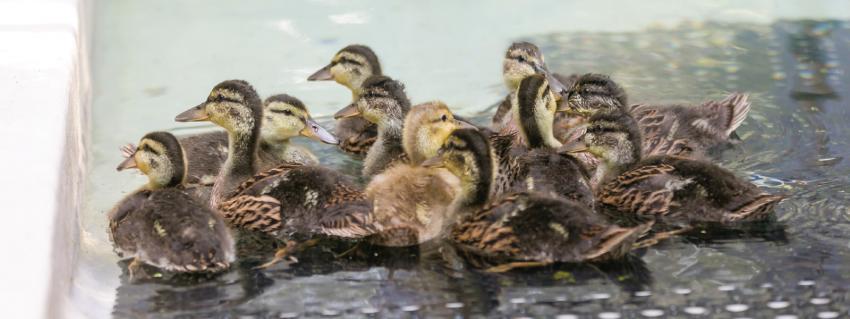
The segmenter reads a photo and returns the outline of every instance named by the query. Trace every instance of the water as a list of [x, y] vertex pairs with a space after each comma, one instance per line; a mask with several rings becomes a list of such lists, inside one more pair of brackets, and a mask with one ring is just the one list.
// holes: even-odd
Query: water
[[[845, 2], [719, 3], [685, 7], [677, 2], [643, 1], [638, 5], [599, 3], [577, 5], [545, 2], [445, 2], [426, 5], [390, 2], [332, 1], [277, 2], [163, 1], [101, 1], [96, 3], [93, 46], [94, 97], [91, 159], [80, 254], [71, 296], [75, 313], [88, 317], [403, 317], [499, 317], [620, 318], [712, 316], [721, 318], [796, 315], [800, 318], [847, 316], [850, 252], [850, 166], [847, 162], [850, 112], [846, 97], [850, 92], [850, 10]], [[505, 48], [514, 40], [529, 40], [541, 46], [550, 68], [564, 73], [595, 72], [610, 74], [626, 88], [632, 101], [698, 101], [720, 97], [733, 90], [750, 92], [754, 107], [739, 132], [742, 146], [726, 154], [720, 163], [770, 191], [791, 197], [776, 208], [777, 221], [754, 228], [698, 233], [637, 252], [628, 261], [606, 265], [559, 265], [500, 274], [446, 268], [439, 255], [410, 249], [393, 250], [364, 247], [340, 259], [333, 256], [351, 247], [341, 243], [323, 243], [298, 255], [301, 263], [260, 271], [251, 269], [266, 256], [249, 257], [224, 275], [209, 279], [167, 278], [131, 285], [107, 240], [105, 214], [114, 202], [143, 183], [143, 177], [113, 171], [121, 157], [116, 148], [152, 130], [169, 129], [179, 134], [211, 128], [172, 123], [175, 114], [199, 102], [219, 80], [244, 77], [265, 96], [285, 92], [303, 99], [315, 116], [330, 124], [327, 116], [350, 101], [347, 90], [335, 84], [305, 82], [305, 78], [347, 43], [369, 43], [380, 56], [385, 72], [405, 82], [414, 103], [440, 98], [461, 114], [485, 120], [482, 111], [505, 95], [499, 68]], [[331, 149], [302, 140], [317, 151], [323, 162], [346, 172], [357, 172], [359, 163]]]

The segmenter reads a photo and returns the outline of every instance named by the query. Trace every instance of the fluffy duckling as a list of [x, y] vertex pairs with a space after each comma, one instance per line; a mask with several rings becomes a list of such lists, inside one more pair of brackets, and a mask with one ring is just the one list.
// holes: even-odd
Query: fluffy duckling
[[[575, 80], [575, 75], [566, 76], [549, 72], [545, 64], [543, 55], [537, 46], [528, 42], [516, 42], [511, 45], [506, 52], [503, 62], [503, 76], [506, 86], [510, 92], [515, 92], [524, 78], [536, 74], [543, 74], [552, 85], [556, 94], [560, 95], [561, 93], [566, 91], [568, 86]], [[510, 113], [512, 102], [510, 93], [499, 106], [492, 120], [492, 126], [495, 130], [500, 131], [509, 130], [515, 126]], [[556, 128], [561, 128], [560, 122], [568, 119], [559, 115]], [[556, 134], [561, 132], [557, 130]]]
[[773, 208], [783, 197], [764, 192], [748, 182], [737, 177], [733, 173], [705, 161], [675, 156], [661, 155], [641, 159], [639, 131], [636, 122], [631, 115], [620, 109], [611, 109], [598, 112], [591, 117], [583, 140], [587, 151], [600, 159], [596, 175], [599, 181], [597, 195], [598, 202], [614, 208], [628, 220], [658, 220], [667, 224], [682, 225], [710, 222], [723, 223], [762, 220], [768, 217]]
[[[512, 98], [512, 114], [519, 124], [519, 134], [527, 145], [512, 145], [508, 151], [506, 142], [499, 145], [494, 141], [495, 151], [499, 160], [500, 173], [497, 178], [495, 193], [500, 194], [510, 192], [535, 191], [573, 200], [593, 209], [593, 195], [588, 180], [588, 175], [581, 162], [570, 154], [560, 152], [561, 144], [554, 136], [552, 128], [557, 108], [555, 94], [552, 90], [547, 79], [542, 75], [532, 75], [523, 79]], [[493, 137], [497, 140], [503, 137]]]
[[456, 120], [446, 105], [441, 102], [429, 102], [412, 107], [404, 122], [403, 144], [408, 161], [403, 163], [396, 163], [371, 180], [365, 190], [366, 196], [372, 200], [374, 220], [379, 222], [384, 231], [371, 242], [387, 246], [408, 246], [422, 243], [440, 237], [454, 220], [449, 207], [459, 190], [459, 179], [444, 169], [418, 166], [424, 160], [436, 155], [439, 148], [451, 132], [463, 125]]
[[410, 109], [410, 103], [405, 93], [403, 84], [384, 76], [373, 76], [362, 83], [362, 93], [356, 101], [335, 114], [335, 118], [340, 119], [355, 117], [361, 117], [378, 126], [378, 135], [376, 140], [369, 150], [366, 156], [362, 173], [367, 177], [371, 177], [379, 173], [395, 162], [404, 161], [403, 136], [403, 125], [405, 117]]
[[[262, 170], [274, 167], [284, 162], [292, 162], [310, 164], [318, 164], [318, 159], [307, 149], [289, 142], [292, 137], [302, 136], [325, 143], [332, 144], [339, 143], [336, 138], [313, 120], [304, 104], [296, 98], [285, 94], [279, 94], [266, 99], [264, 103], [264, 118], [265, 124], [261, 133], [259, 154], [260, 158], [259, 165]], [[212, 185], [222, 166], [227, 156], [227, 144], [228, 136], [225, 130], [180, 137], [180, 142], [184, 147], [188, 163], [188, 178], [187, 183], [195, 185]]]
[[[356, 101], [363, 92], [362, 83], [372, 75], [382, 75], [380, 63], [374, 52], [368, 46], [353, 44], [338, 51], [329, 64], [308, 77], [308, 81], [322, 81], [333, 80], [351, 90], [352, 94], [352, 101]], [[338, 119], [335, 132], [341, 141], [340, 148], [347, 152], [355, 154], [365, 154], [377, 138], [377, 126], [360, 117], [351, 117], [349, 118]]]
[[746, 94], [734, 93], [719, 101], [708, 101], [697, 106], [640, 104], [627, 106], [625, 91], [607, 76], [596, 74], [585, 74], [578, 78], [570, 89], [564, 110], [588, 117], [598, 109], [611, 107], [626, 110], [635, 118], [642, 137], [643, 156], [660, 155], [674, 155], [700, 159], [706, 158], [731, 144], [730, 136], [745, 120], [750, 109], [750, 103]]
[[235, 257], [233, 238], [221, 217], [199, 202], [184, 189], [186, 170], [184, 154], [178, 140], [168, 132], [154, 132], [146, 135], [141, 139], [137, 147], [131, 146], [124, 149], [127, 158], [117, 167], [119, 171], [133, 168], [139, 170], [149, 178], [149, 183], [122, 199], [108, 214], [110, 236], [120, 256], [134, 259], [128, 268], [133, 278], [140, 271], [141, 264], [147, 264], [170, 272], [215, 272], [227, 269]]
[[499, 272], [519, 267], [538, 266], [556, 262], [572, 262], [599, 261], [621, 257], [627, 253], [637, 237], [646, 227], [624, 228], [609, 224], [600, 217], [592, 213], [588, 207], [577, 202], [534, 192], [523, 192], [507, 194], [499, 198], [490, 199], [498, 168], [487, 138], [481, 132], [471, 129], [460, 129], [454, 131], [446, 141], [438, 156], [425, 161], [425, 166], [444, 166], [461, 180], [461, 192], [452, 204], [461, 220], [453, 228], [450, 238], [464, 251], [497, 263], [506, 263], [487, 270]]

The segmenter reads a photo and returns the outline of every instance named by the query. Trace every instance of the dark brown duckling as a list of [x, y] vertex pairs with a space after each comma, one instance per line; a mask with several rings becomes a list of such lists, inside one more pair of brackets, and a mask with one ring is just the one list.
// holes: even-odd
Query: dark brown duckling
[[674, 156], [658, 155], [641, 159], [637, 125], [631, 115], [620, 109], [610, 109], [598, 112], [592, 116], [583, 137], [586, 150], [601, 160], [595, 176], [599, 178], [596, 195], [599, 203], [613, 207], [627, 219], [642, 221], [655, 220], [666, 224], [689, 225], [708, 222], [727, 223], [764, 220], [770, 216], [773, 208], [783, 197], [767, 193], [723, 168], [706, 161]]
[[[588, 174], [580, 161], [570, 154], [560, 151], [562, 144], [554, 136], [552, 127], [555, 120], [556, 108], [556, 97], [547, 80], [543, 75], [531, 75], [522, 80], [512, 99], [512, 114], [519, 124], [518, 132], [521, 137], [509, 145], [503, 141], [497, 141], [506, 137], [498, 136], [491, 137], [495, 153], [499, 159], [499, 172], [495, 188], [495, 194], [530, 191], [545, 193], [577, 201], [591, 208], [594, 207], [593, 195], [588, 180]], [[517, 144], [517, 140], [524, 141], [524, 145]]]
[[[307, 81], [324, 81], [333, 80], [351, 90], [352, 94], [352, 101], [357, 100], [362, 92], [362, 83], [372, 75], [382, 75], [381, 67], [378, 58], [370, 47], [363, 45], [354, 44], [345, 47], [336, 53], [329, 64], [317, 71], [309, 77]], [[339, 146], [342, 150], [354, 154], [365, 154], [378, 137], [377, 126], [361, 117], [352, 117], [348, 118], [338, 119], [334, 134], [341, 140]]]
[[140, 189], [126, 196], [108, 214], [110, 236], [120, 256], [134, 258], [129, 268], [132, 277], [136, 278], [142, 264], [147, 264], [167, 271], [181, 273], [225, 271], [235, 259], [233, 238], [221, 217], [196, 199], [184, 186], [186, 167], [182, 149], [177, 139], [168, 132], [154, 132], [146, 135], [141, 139], [137, 147], [131, 146], [124, 149], [127, 159], [118, 166], [118, 170], [136, 168], [149, 177], [150, 182]]
[[444, 166], [461, 180], [461, 191], [453, 203], [453, 208], [461, 219], [453, 228], [450, 239], [462, 250], [473, 255], [486, 258], [502, 265], [490, 268], [489, 271], [505, 271], [519, 267], [538, 266], [556, 262], [574, 262], [597, 261], [619, 258], [626, 254], [645, 227], [625, 228], [609, 224], [581, 203], [536, 192], [511, 193], [491, 200], [493, 184], [498, 171], [488, 140], [481, 132], [471, 129], [460, 129], [453, 132], [440, 151], [440, 155], [426, 161], [424, 166]]
[[[567, 98], [567, 104], [561, 106], [563, 111], [586, 118], [590, 116], [596, 111], [603, 108], [619, 108], [628, 112], [634, 117], [641, 132], [643, 156], [660, 155], [673, 155], [700, 159], [707, 158], [732, 145], [730, 136], [745, 120], [750, 109], [750, 105], [747, 94], [733, 93], [719, 101], [708, 101], [696, 106], [639, 104], [630, 106], [626, 103], [626, 94], [622, 88], [607, 76], [598, 74], [585, 74], [578, 78], [570, 89]], [[573, 132], [571, 136], [581, 135]]]

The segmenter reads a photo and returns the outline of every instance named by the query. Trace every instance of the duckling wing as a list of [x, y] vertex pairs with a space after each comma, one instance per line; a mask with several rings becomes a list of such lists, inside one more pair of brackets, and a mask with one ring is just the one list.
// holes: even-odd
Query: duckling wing
[[602, 203], [613, 206], [620, 212], [628, 214], [641, 220], [650, 220], [670, 214], [675, 204], [673, 200], [675, 191], [687, 185], [691, 180], [684, 180], [673, 174], [675, 167], [664, 163], [655, 165], [642, 165], [626, 171], [602, 186], [596, 198]]
[[145, 202], [150, 194], [150, 191], [143, 190], [135, 192], [127, 196], [123, 199], [108, 213], [109, 227], [109, 235], [111, 240], [121, 255], [128, 254], [135, 254], [136, 250], [135, 242], [137, 242], [139, 234], [135, 230], [134, 222], [143, 207]]
[[[197, 271], [220, 270], [228, 267], [234, 258], [233, 240], [228, 230], [221, 219], [209, 209], [197, 203], [192, 197], [178, 189], [164, 189], [150, 192], [131, 214], [126, 216], [113, 232], [113, 236], [117, 239], [116, 245], [127, 248], [126, 243], [133, 247], [125, 250], [134, 252], [135, 256], [146, 263], [171, 271]], [[124, 240], [132, 240], [128, 244]]]
[[208, 185], [212, 185], [223, 163], [226, 159], [228, 138], [226, 132], [222, 131], [217, 131], [180, 137], [179, 141], [183, 147], [188, 164], [187, 183], [191, 184]]

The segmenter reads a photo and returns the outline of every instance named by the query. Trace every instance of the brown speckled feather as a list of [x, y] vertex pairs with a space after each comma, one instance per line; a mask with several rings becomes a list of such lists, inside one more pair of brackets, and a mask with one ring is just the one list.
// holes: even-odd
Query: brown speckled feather
[[626, 254], [639, 235], [647, 229], [645, 225], [632, 228], [625, 228], [611, 225], [601, 217], [593, 213], [585, 206], [576, 202], [534, 193], [513, 193], [490, 203], [480, 210], [468, 216], [456, 225], [452, 233], [452, 239], [465, 252], [491, 259], [506, 261], [573, 262], [596, 261], [619, 258]]
[[663, 222], [678, 224], [683, 223], [715, 222], [724, 223], [767, 219], [774, 206], [784, 197], [765, 193], [750, 183], [740, 179], [730, 172], [708, 162], [679, 157], [664, 156], [646, 158], [615, 178], [604, 183], [597, 196], [600, 202], [614, 207], [628, 219], [647, 220], [659, 220]]

